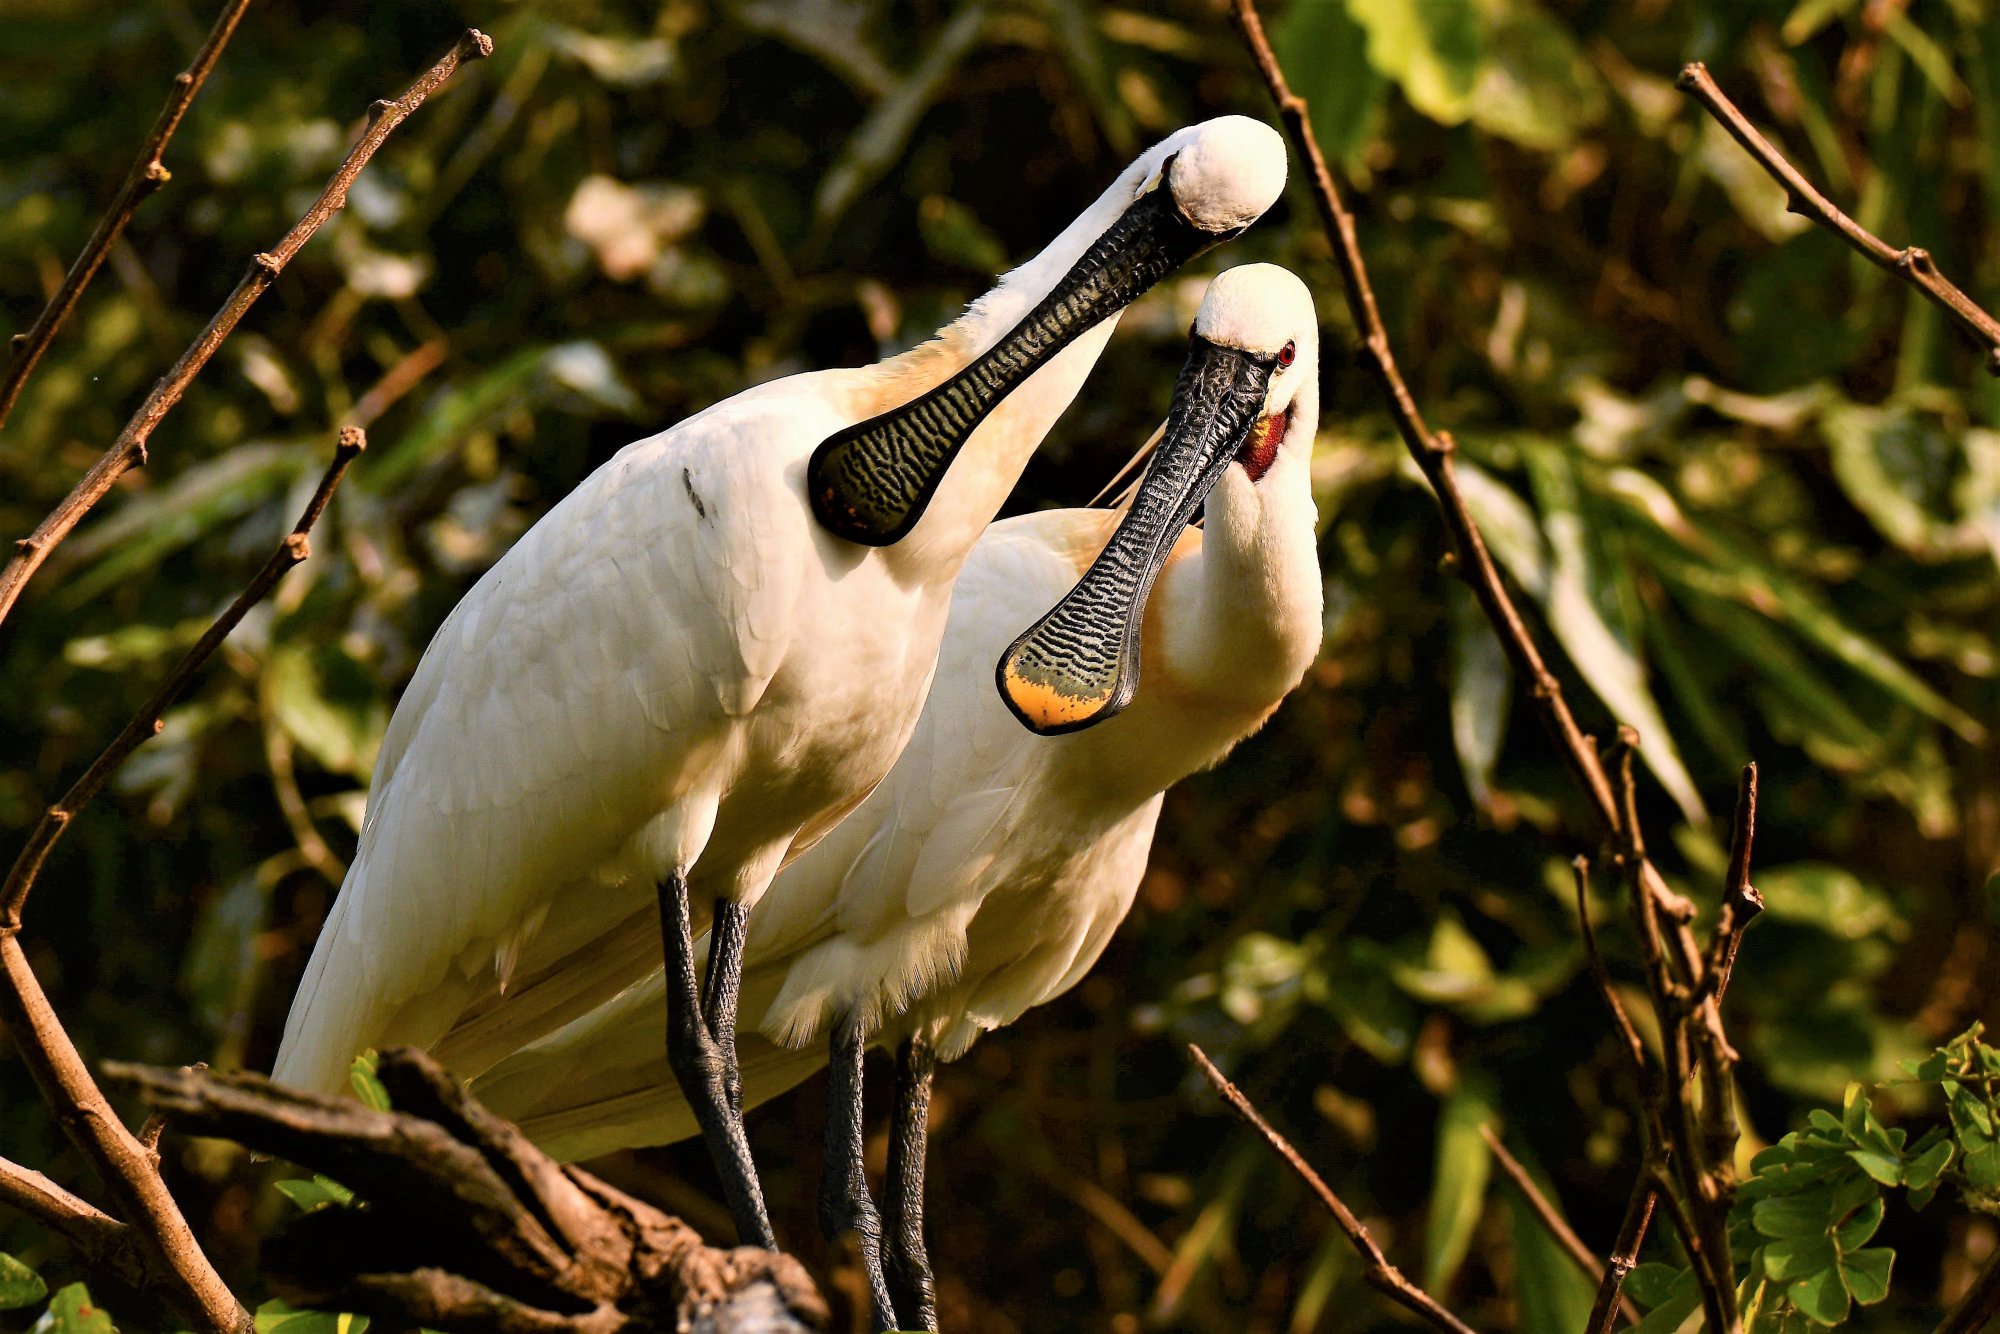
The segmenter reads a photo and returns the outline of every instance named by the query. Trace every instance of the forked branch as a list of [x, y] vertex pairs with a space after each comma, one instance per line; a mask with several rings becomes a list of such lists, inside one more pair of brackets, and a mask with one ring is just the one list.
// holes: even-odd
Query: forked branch
[[215, 316], [153, 389], [107, 450], [65, 498], [18, 547], [0, 574], [0, 621], [10, 613], [26, 583], [54, 549], [124, 474], [145, 464], [150, 435], [248, 311], [298, 251], [345, 204], [349, 187], [391, 132], [448, 81], [463, 61], [483, 58], [493, 51], [490, 37], [471, 29], [397, 100], [373, 103], [363, 134], [314, 203], [271, 251], [254, 255], [246, 273]]
[[161, 160], [166, 148], [252, 0], [229, 0], [188, 67], [175, 77], [168, 97], [119, 191], [31, 329], [10, 339], [12, 354], [0, 383], [0, 428], [5, 424], [27, 380], [140, 204], [166, 184], [171, 175]]
[[[1735, 1056], [1724, 1036], [1719, 1007], [1721, 986], [1691, 928], [1695, 907], [1665, 882], [1646, 854], [1629, 764], [1637, 734], [1621, 727], [1622, 764], [1618, 782], [1580, 725], [1501, 579], [1458, 484], [1451, 436], [1428, 427], [1397, 365], [1358, 241], [1356, 224], [1312, 131], [1306, 102], [1292, 90], [1268, 42], [1253, 0], [1232, 0], [1232, 14], [1306, 170], [1308, 184], [1340, 270], [1348, 308], [1360, 336], [1359, 351], [1379, 379], [1393, 423], [1437, 498], [1459, 575], [1468, 582], [1582, 793], [1630, 886], [1635, 920], [1646, 950], [1648, 989], [1662, 1036], [1665, 1062], [1659, 1078], [1646, 1080], [1649, 1125], [1656, 1134], [1648, 1155], [1648, 1178], [1667, 1181], [1663, 1159], [1670, 1157], [1676, 1192], [1665, 1201], [1682, 1230], [1702, 1286], [1710, 1328], [1728, 1334], [1740, 1330], [1725, 1215], [1734, 1183], [1729, 1157], [1736, 1139], [1728, 1075]], [[1600, 1318], [1608, 1319], [1623, 1272], [1613, 1265], [1600, 1292]], [[1718, 939], [1715, 958], [1733, 958], [1734, 944]], [[1699, 1074], [1703, 1097], [1697, 1110], [1688, 1084]], [[1629, 1022], [1620, 1022], [1621, 1036], [1638, 1056]], [[1602, 974], [1598, 984], [1613, 1001], [1614, 1016], [1625, 1018]], [[1730, 938], [1749, 919], [1739, 911]], [[1635, 1202], [1632, 1217], [1651, 1216]]]
[[1723, 92], [1701, 62], [1685, 65], [1676, 85], [1695, 100], [1787, 191], [1789, 210], [1822, 224], [1872, 263], [1902, 279], [1942, 309], [1967, 336], [1987, 349], [1987, 372], [2000, 377], [2000, 322], [1939, 271], [1931, 254], [1921, 247], [1894, 248], [1853, 220], [1820, 192], [1759, 132]]

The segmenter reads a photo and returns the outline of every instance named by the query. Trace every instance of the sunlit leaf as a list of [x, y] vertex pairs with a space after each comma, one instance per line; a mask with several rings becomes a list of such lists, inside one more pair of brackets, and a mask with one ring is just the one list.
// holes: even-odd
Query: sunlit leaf
[[1505, 734], [1513, 695], [1512, 672], [1500, 642], [1472, 594], [1462, 587], [1455, 586], [1449, 591], [1453, 652], [1450, 708], [1453, 739], [1471, 796], [1483, 807], [1491, 802], [1492, 776]]
[[1531, 0], [1504, 0], [1485, 7], [1484, 57], [1471, 106], [1471, 120], [1482, 129], [1535, 149], [1552, 150], [1565, 146], [1602, 118], [1607, 101], [1601, 80], [1567, 28], [1547, 15]]
[[54, 1294], [47, 1309], [33, 1327], [33, 1334], [117, 1334], [109, 1313], [96, 1306], [85, 1284], [78, 1282], [63, 1287]]
[[1493, 1120], [1496, 1112], [1487, 1089], [1477, 1078], [1467, 1077], [1441, 1101], [1432, 1189], [1426, 1230], [1424, 1288], [1434, 1294], [1443, 1291], [1462, 1265], [1483, 1209], [1492, 1155], [1479, 1129]]
[[0, 1251], [0, 1310], [12, 1310], [30, 1306], [40, 1301], [47, 1293], [46, 1283], [36, 1272], [11, 1255]]
[[1348, 13], [1366, 32], [1369, 63], [1396, 82], [1414, 107], [1433, 119], [1448, 124], [1459, 123], [1469, 114], [1481, 62], [1481, 24], [1474, 0], [1347, 0]]

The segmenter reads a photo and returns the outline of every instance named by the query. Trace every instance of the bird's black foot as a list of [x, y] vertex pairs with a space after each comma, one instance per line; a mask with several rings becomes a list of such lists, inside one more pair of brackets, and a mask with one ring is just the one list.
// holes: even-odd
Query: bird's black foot
[[671, 876], [658, 886], [667, 986], [667, 1061], [696, 1117], [721, 1178], [724, 1194], [743, 1244], [777, 1248], [743, 1125], [735, 1032], [746, 910], [732, 901], [717, 902], [706, 979], [696, 981], [687, 884], [681, 876]]
[[936, 1055], [927, 1040], [918, 1035], [904, 1042], [898, 1050], [896, 1089], [884, 1197], [886, 1244], [885, 1271], [894, 1308], [919, 1331], [938, 1330], [933, 1276], [925, 1241], [924, 1203], [928, 1108]]
[[881, 1331], [900, 1330], [885, 1280], [882, 1262], [882, 1222], [869, 1191], [863, 1163], [862, 1072], [865, 1046], [857, 1025], [843, 1021], [835, 1025], [830, 1039], [830, 1066], [824, 1166], [819, 1198], [819, 1217], [823, 1233], [830, 1244], [852, 1242], [869, 1289], [873, 1330]]

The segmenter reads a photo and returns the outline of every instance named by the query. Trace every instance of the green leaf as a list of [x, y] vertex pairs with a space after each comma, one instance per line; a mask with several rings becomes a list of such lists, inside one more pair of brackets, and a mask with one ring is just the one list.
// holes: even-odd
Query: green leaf
[[1454, 583], [1448, 592], [1452, 637], [1452, 671], [1450, 710], [1453, 740], [1471, 796], [1483, 809], [1491, 804], [1492, 776], [1506, 731], [1513, 694], [1512, 671], [1500, 642], [1473, 595], [1464, 586]]
[[388, 721], [388, 710], [378, 691], [348, 655], [335, 648], [314, 648], [288, 643], [273, 648], [261, 681], [264, 703], [281, 728], [328, 771], [363, 779], [370, 773]]
[[1902, 1184], [1903, 1172], [1901, 1160], [1870, 1150], [1852, 1150], [1848, 1156], [1872, 1178], [1883, 1185], [1892, 1186]]
[[[1595, 1284], [1585, 1279], [1518, 1190], [1505, 1190], [1515, 1268], [1514, 1294], [1519, 1310], [1515, 1327], [1522, 1334], [1571, 1334], [1584, 1328], [1594, 1300]], [[1544, 1181], [1545, 1193], [1552, 1201], [1554, 1197]]]
[[372, 1109], [379, 1111], [391, 1111], [391, 1101], [387, 1091], [377, 1076], [377, 1054], [372, 1049], [356, 1057], [350, 1068], [349, 1075], [351, 1085], [362, 1102]]
[[1784, 1239], [1807, 1237], [1823, 1237], [1833, 1220], [1831, 1190], [1817, 1189], [1800, 1195], [1774, 1197], [1757, 1201], [1753, 1211], [1753, 1220], [1756, 1231], [1767, 1237]]
[[1889, 1290], [1891, 1268], [1895, 1257], [1892, 1248], [1882, 1247], [1856, 1251], [1843, 1255], [1840, 1265], [1840, 1278], [1854, 1301], [1864, 1305], [1872, 1305], [1884, 1299]]
[[1941, 1139], [1928, 1150], [1919, 1154], [1909, 1162], [1905, 1170], [1905, 1181], [1912, 1191], [1924, 1189], [1934, 1184], [1949, 1164], [1955, 1148], [1948, 1139]]
[[1701, 1292], [1691, 1272], [1682, 1272], [1672, 1283], [1661, 1303], [1651, 1309], [1640, 1323], [1633, 1328], [1633, 1334], [1676, 1334], [1699, 1310], [1701, 1303]]
[[1765, 1273], [1774, 1281], [1787, 1282], [1829, 1269], [1838, 1263], [1839, 1253], [1832, 1240], [1824, 1232], [1814, 1235], [1792, 1237], [1773, 1241], [1762, 1248]]
[[1542, 11], [1532, 0], [1499, 0], [1485, 7], [1485, 55], [1469, 115], [1478, 128], [1534, 149], [1550, 151], [1567, 146], [1582, 132], [1601, 120], [1607, 105], [1602, 81], [1568, 29]]
[[1369, 63], [1398, 84], [1414, 108], [1444, 125], [1461, 123], [1469, 114], [1481, 63], [1481, 25], [1476, 0], [1347, 0], [1347, 12], [1366, 32]]
[[1443, 1100], [1439, 1117], [1434, 1176], [1426, 1233], [1424, 1288], [1435, 1295], [1445, 1289], [1462, 1265], [1484, 1206], [1491, 1161], [1490, 1151], [1479, 1129], [1494, 1120], [1494, 1110], [1487, 1087], [1477, 1077], [1467, 1076]]
[[1378, 116], [1387, 80], [1368, 60], [1366, 36], [1339, 2], [1321, 1], [1289, 5], [1271, 30], [1272, 46], [1295, 92], [1307, 100], [1310, 123], [1323, 151], [1331, 161], [1352, 163], [1366, 143]]
[[66, 1286], [56, 1292], [44, 1314], [34, 1327], [36, 1334], [117, 1334], [108, 1313], [94, 1305], [86, 1285], [79, 1281]]
[[934, 258], [959, 265], [982, 275], [996, 275], [1007, 267], [1007, 253], [1004, 245], [967, 205], [945, 197], [934, 195], [923, 199], [918, 211], [919, 228], [927, 249]]
[[1835, 1325], [1844, 1322], [1850, 1310], [1850, 1299], [1837, 1265], [1831, 1264], [1791, 1284], [1786, 1290], [1786, 1298], [1803, 1313], [1820, 1324]]
[[260, 1305], [254, 1313], [256, 1334], [364, 1334], [370, 1323], [370, 1316], [296, 1308], [280, 1300], [273, 1299]]
[[[1772, 919], [1797, 922], [1848, 940], [1862, 940], [1886, 934], [1900, 936], [1906, 929], [1906, 919], [1887, 895], [1841, 866], [1801, 862], [1759, 873], [1757, 881]], [[1814, 1108], [1809, 1123], [1820, 1129], [1838, 1129], [1841, 1123], [1822, 1110]]]
[[1780, 30], [1781, 39], [1788, 47], [1803, 44], [1828, 23], [1857, 7], [1861, 0], [1800, 0], [1792, 12], [1785, 20]]
[[1638, 1264], [1629, 1272], [1622, 1290], [1643, 1308], [1651, 1309], [1669, 1300], [1672, 1290], [1676, 1285], [1689, 1278], [1689, 1272], [1679, 1266], [1654, 1262]]
[[322, 1207], [349, 1205], [353, 1199], [352, 1191], [332, 1179], [322, 1175], [317, 1175], [311, 1179], [287, 1179], [274, 1182], [275, 1188], [303, 1211], [309, 1212]]
[[1882, 1222], [1885, 1208], [1882, 1198], [1878, 1195], [1837, 1227], [1833, 1235], [1835, 1243], [1843, 1254], [1858, 1251], [1870, 1240]]
[[0, 1310], [13, 1310], [33, 1305], [47, 1295], [47, 1288], [43, 1279], [33, 1270], [10, 1254], [0, 1252]]

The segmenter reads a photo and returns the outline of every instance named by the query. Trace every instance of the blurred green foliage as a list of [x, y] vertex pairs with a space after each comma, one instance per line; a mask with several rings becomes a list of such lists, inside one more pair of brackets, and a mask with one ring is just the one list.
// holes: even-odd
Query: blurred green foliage
[[[873, 358], [917, 340], [1061, 227], [1143, 142], [1212, 113], [1269, 111], [1232, 31], [1207, 0], [1104, 6], [1077, 0], [520, 0], [392, 6], [259, 0], [167, 156], [174, 181], [143, 208], [0, 436], [0, 532], [22, 534], [61, 497], [238, 277], [320, 186], [371, 99], [395, 93], [468, 23], [499, 46], [401, 130], [152, 440], [152, 456], [46, 568], [0, 636], [0, 824], [10, 849], [276, 541], [350, 419], [372, 434], [314, 547], [65, 841], [28, 910], [30, 954], [86, 1055], [262, 1066], [341, 869], [387, 712], [443, 614], [514, 536], [616, 448], [765, 377]], [[1697, 903], [1717, 901], [1734, 768], [1754, 756], [1765, 776], [1757, 879], [1771, 906], [1747, 938], [1728, 1005], [1751, 1155], [1964, 1142], [1964, 1110], [1894, 1076], [1993, 1006], [1994, 867], [2000, 864], [2000, 389], [1931, 306], [1783, 208], [1782, 193], [1672, 89], [1679, 64], [1700, 58], [1813, 179], [1893, 244], [1922, 243], [1975, 295], [2000, 296], [2000, 8], [1978, 0], [1270, 0], [1273, 39], [1355, 196], [1386, 319], [1431, 421], [1456, 433], [1475, 512], [1590, 729], [1641, 728], [1654, 849]], [[949, 1329], [1306, 1331], [1396, 1326], [1314, 1205], [1186, 1072], [1178, 1040], [1199, 1039], [1359, 1209], [1400, 1265], [1480, 1327], [1574, 1331], [1589, 1291], [1511, 1192], [1492, 1187], [1479, 1124], [1494, 1123], [1594, 1246], [1607, 1249], [1641, 1153], [1629, 1079], [1582, 963], [1567, 858], [1590, 847], [1585, 816], [1469, 596], [1441, 571], [1437, 515], [1357, 365], [1328, 249], [1300, 190], [1208, 266], [1275, 259], [1313, 284], [1327, 326], [1321, 492], [1327, 647], [1309, 683], [1237, 757], [1171, 794], [1141, 906], [1091, 979], [939, 1077], [932, 1245]], [[75, 252], [211, 14], [200, 1], [8, 0], [0, 26], [0, 325], [24, 329]], [[1017, 507], [1079, 503], [1162, 415], [1203, 275], [1190, 273], [1139, 303], [1025, 481]], [[1871, 1249], [1894, 1248], [1894, 1291], [1853, 1314], [1856, 1329], [1926, 1329], [1997, 1239], [1988, 1218], [1889, 1192], [1869, 1228], [1840, 1292], [1873, 1295]], [[169, 1164], [218, 1260], [254, 1302], [256, 1243], [289, 1212], [267, 1164], [169, 1137]], [[782, 1235], [816, 1259], [817, 1091], [751, 1117]], [[91, 1190], [17, 1065], [0, 1060], [0, 1151]], [[701, 1150], [627, 1154], [605, 1170], [721, 1233]], [[80, 1275], [48, 1237], [0, 1218], [0, 1245], [59, 1285]], [[1616, 893], [1601, 885], [1591, 906], [1617, 977], [1639, 976]], [[1680, 1260], [1662, 1226], [1645, 1255], [1663, 1302]], [[1862, 1105], [1858, 1132], [1811, 1114]]]

